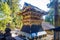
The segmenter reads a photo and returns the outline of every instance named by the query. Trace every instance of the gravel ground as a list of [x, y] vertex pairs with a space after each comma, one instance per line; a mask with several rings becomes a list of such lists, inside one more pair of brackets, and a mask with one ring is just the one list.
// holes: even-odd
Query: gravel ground
[[[37, 40], [52, 40], [53, 39], [53, 35], [47, 35], [47, 36], [40, 39], [38, 38]], [[35, 40], [37, 39], [33, 39]]]

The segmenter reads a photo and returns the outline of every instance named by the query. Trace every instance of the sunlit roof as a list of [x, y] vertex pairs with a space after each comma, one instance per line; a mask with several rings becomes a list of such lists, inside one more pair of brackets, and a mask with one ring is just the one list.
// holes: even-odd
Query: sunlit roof
[[47, 0], [20, 0], [19, 4], [21, 4], [21, 7], [19, 8], [23, 8], [24, 2], [31, 4], [45, 11], [48, 11], [49, 9], [48, 7], [47, 9], [47, 4], [51, 1]]

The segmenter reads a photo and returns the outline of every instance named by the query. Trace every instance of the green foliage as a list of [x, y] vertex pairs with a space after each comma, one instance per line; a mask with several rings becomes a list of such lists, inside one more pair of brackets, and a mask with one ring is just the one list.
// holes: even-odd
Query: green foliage
[[11, 13], [11, 11], [9, 5], [8, 6], [7, 2], [3, 3], [2, 2], [2, 7], [1, 7], [5, 15], [10, 15]]
[[17, 3], [18, 3], [18, 0], [11, 0], [13, 1], [12, 5], [12, 9], [13, 13], [19, 12], [20, 11], [19, 6]]
[[[12, 0], [12, 5], [8, 2], [4, 2], [6, 3], [2, 2], [0, 8], [0, 10], [4, 13], [1, 13], [5, 15], [4, 16], [0, 16], [1, 19], [3, 17], [5, 19], [0, 20], [0, 30], [4, 30], [5, 29], [7, 24], [10, 23], [10, 28], [13, 29], [16, 27], [22, 28], [23, 22], [22, 23], [23, 16], [21, 15], [22, 16], [17, 16], [17, 13], [21, 11], [20, 10], [19, 7], [17, 3], [18, 3], [18, 0]], [[8, 6], [8, 4], [9, 4], [9, 5]], [[10, 6], [10, 7], [9, 8], [9, 6]]]
[[23, 20], [23, 16], [21, 15], [19, 16], [17, 16], [15, 22], [17, 26], [17, 27], [21, 29], [23, 25], [22, 18]]
[[15, 27], [21, 28], [23, 24], [22, 20], [23, 16], [21, 15], [22, 16], [17, 16], [18, 12], [20, 12], [20, 9], [18, 3], [17, 5], [18, 1], [19, 0], [11, 0], [13, 1], [12, 6], [12, 17], [13, 19], [11, 24], [11, 28], [17, 28]]
[[[0, 30], [4, 30], [6, 28], [6, 24], [7, 24], [12, 20], [11, 15], [10, 17], [11, 11], [9, 5], [8, 6], [7, 2], [3, 3], [2, 3], [1, 7], [1, 11], [4, 13], [1, 13], [5, 15], [3, 17], [6, 17], [4, 19], [0, 20]], [[1, 18], [2, 16], [0, 14], [0, 16]]]
[[53, 26], [54, 24], [54, 8], [50, 8], [49, 13], [48, 11], [48, 16], [46, 16], [46, 21], [52, 24]]

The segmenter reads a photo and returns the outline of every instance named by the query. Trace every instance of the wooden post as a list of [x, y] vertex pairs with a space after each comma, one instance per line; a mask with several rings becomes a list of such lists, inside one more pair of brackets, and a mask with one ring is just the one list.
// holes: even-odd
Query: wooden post
[[[55, 15], [55, 27], [58, 27], [59, 25], [59, 19], [58, 8], [58, 0], [54, 0], [55, 6], [54, 5], [55, 12], [54, 17]], [[58, 37], [59, 33], [59, 32], [55, 30], [54, 33], [54, 40], [57, 40], [57, 37], [59, 40], [59, 35]]]

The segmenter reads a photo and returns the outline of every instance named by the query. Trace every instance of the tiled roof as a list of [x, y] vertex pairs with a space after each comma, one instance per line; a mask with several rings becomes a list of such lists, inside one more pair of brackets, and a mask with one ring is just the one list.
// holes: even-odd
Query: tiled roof
[[48, 22], [42, 22], [42, 28], [45, 30], [50, 30], [55, 28], [53, 25]]
[[44, 11], [45, 10], [40, 9], [37, 7], [25, 2], [24, 7], [23, 5], [23, 10], [28, 7], [28, 10], [30, 7], [30, 10], [35, 11], [39, 13], [41, 13], [45, 15], [46, 14], [48, 13]]

